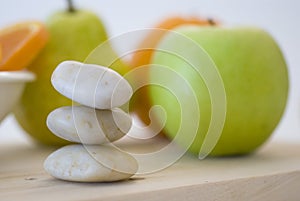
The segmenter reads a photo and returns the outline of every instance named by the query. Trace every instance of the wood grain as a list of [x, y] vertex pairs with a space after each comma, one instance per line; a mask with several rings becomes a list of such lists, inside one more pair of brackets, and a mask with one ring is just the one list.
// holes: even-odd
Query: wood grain
[[201, 161], [192, 156], [186, 155], [171, 167], [155, 173], [146, 175], [138, 175], [127, 181], [111, 183], [76, 183], [57, 180], [48, 175], [43, 169], [42, 164], [47, 155], [52, 152], [55, 148], [48, 148], [36, 147], [32, 145], [19, 143], [21, 144], [0, 144], [0, 200], [49, 200], [53, 201], [68, 200], [158, 200], [188, 200], [241, 201], [245, 200], [278, 201], [296, 201], [300, 200], [300, 144], [269, 143], [256, 153], [245, 157], [221, 158], [209, 158]]

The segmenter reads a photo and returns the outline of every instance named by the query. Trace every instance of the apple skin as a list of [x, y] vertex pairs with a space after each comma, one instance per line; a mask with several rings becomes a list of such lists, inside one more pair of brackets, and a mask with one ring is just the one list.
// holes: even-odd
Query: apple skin
[[51, 16], [46, 23], [46, 25], [50, 35], [49, 42], [35, 60], [27, 69], [35, 73], [37, 78], [35, 82], [27, 84], [21, 99], [14, 112], [16, 118], [25, 131], [37, 141], [44, 144], [51, 145], [62, 145], [70, 143], [57, 137], [50, 132], [46, 125], [46, 119], [48, 114], [53, 110], [59, 107], [72, 104], [72, 102], [54, 90], [50, 82], [52, 73], [53, 71], [59, 63], [65, 60], [71, 60], [84, 61], [88, 54], [101, 43], [107, 39], [107, 35], [103, 25], [97, 15], [87, 11], [65, 12], [57, 12]]
[[[205, 27], [193, 26], [185, 26], [174, 30], [194, 41], [202, 47], [209, 55], [215, 63], [223, 81], [225, 89], [227, 101], [227, 110], [224, 127], [220, 137], [216, 145], [210, 154], [212, 156], [222, 156], [241, 155], [250, 153], [254, 151], [268, 139], [279, 122], [284, 112], [287, 100], [289, 85], [287, 67], [283, 56], [278, 46], [269, 34], [258, 28], [251, 27], [239, 28]], [[187, 80], [196, 94], [200, 110], [200, 115], [199, 128], [195, 139], [192, 144], [187, 150], [194, 154], [198, 154], [209, 126], [211, 115], [211, 105], [208, 90], [202, 78], [199, 78], [191, 66], [180, 58], [165, 52], [157, 51], [152, 59], [152, 63], [166, 66], [179, 74]], [[180, 124], [181, 118], [180, 106], [175, 97], [163, 87], [153, 86], [149, 90], [152, 105], [160, 105], [164, 108], [168, 118], [163, 131], [169, 138], [174, 139]], [[178, 41], [170, 34], [163, 39], [158, 46], [159, 49], [169, 49], [178, 47]], [[175, 85], [176, 80], [159, 75], [150, 69], [150, 81], [160, 79], [169, 79], [168, 82]], [[188, 143], [182, 140], [177, 143], [185, 148]], [[189, 107], [189, 103], [183, 103], [182, 109]], [[154, 114], [157, 121], [161, 121], [159, 114]], [[183, 135], [191, 135], [188, 129]], [[180, 93], [175, 96], [183, 96], [186, 94]], [[188, 47], [182, 47], [188, 51]]]

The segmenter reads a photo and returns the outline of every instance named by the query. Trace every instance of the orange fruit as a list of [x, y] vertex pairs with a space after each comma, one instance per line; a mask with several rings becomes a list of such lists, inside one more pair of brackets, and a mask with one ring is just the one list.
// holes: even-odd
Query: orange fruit
[[13, 25], [0, 30], [0, 35], [1, 53], [2, 51], [0, 62], [0, 71], [13, 71], [20, 70], [27, 67], [30, 63], [38, 54], [45, 45], [48, 39], [48, 34], [43, 24], [39, 22], [33, 21], [25, 22]]
[[[135, 68], [152, 63], [151, 62], [151, 59], [156, 47], [164, 35], [170, 30], [182, 25], [191, 25], [210, 26], [217, 25], [214, 21], [210, 19], [202, 19], [195, 17], [186, 18], [178, 16], [174, 16], [169, 18], [168, 18], [156, 25], [154, 30], [150, 31], [150, 32], [142, 41], [138, 47], [136, 52], [133, 54], [131, 62], [131, 68]], [[150, 121], [148, 114], [151, 107], [151, 104], [149, 100], [148, 93], [148, 86], [144, 86], [137, 91], [133, 96], [130, 106], [130, 110], [136, 113], [139, 118], [147, 125], [151, 122]], [[141, 77], [140, 75], [135, 79], [140, 79], [147, 80], [148, 78], [148, 74], [146, 70]]]
[[[148, 48], [155, 48], [161, 39], [167, 32], [169, 30], [171, 30], [179, 26], [184, 25], [215, 25], [215, 22], [209, 19], [202, 19], [195, 17], [185, 18], [177, 16], [172, 17], [168, 18], [157, 25], [156, 24], [155, 29], [150, 32], [144, 39], [139, 46], [138, 49], [142, 49], [141, 50], [134, 53], [132, 60], [132, 66], [135, 67], [141, 66], [150, 63], [152, 55], [154, 52], [154, 50]], [[142, 50], [143, 48], [147, 48], [147, 51], [146, 49]], [[154, 30], [157, 29], [159, 30]]]
[[0, 63], [2, 59], [2, 47], [0, 43]]

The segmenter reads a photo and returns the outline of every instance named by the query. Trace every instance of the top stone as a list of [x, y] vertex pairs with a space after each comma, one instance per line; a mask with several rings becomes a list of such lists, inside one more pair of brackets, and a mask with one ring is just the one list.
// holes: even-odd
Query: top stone
[[57, 66], [52, 75], [51, 81], [53, 86], [58, 92], [74, 101], [79, 103], [93, 108], [102, 109], [109, 109], [121, 106], [127, 102], [128, 102], [132, 95], [132, 89], [129, 83], [119, 74], [115, 71], [109, 68], [97, 65], [91, 64], [84, 64], [79, 62], [71, 61], [64, 61]]

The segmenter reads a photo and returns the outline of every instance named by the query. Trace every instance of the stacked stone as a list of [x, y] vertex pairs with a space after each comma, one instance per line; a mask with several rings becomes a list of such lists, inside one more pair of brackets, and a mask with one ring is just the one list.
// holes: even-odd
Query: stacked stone
[[117, 149], [111, 143], [121, 138], [128, 133], [132, 124], [132, 118], [118, 107], [128, 102], [132, 94], [132, 90], [128, 82], [121, 76], [113, 70], [101, 66], [70, 61], [67, 61], [60, 64], [53, 73], [51, 80], [55, 89], [63, 95], [80, 104], [75, 106], [63, 107], [57, 109], [50, 113], [47, 119], [47, 126], [54, 134], [61, 138], [77, 144], [69, 145], [59, 149], [53, 153], [45, 160], [44, 165], [45, 170], [54, 177], [58, 179], [81, 182], [105, 182], [122, 180], [130, 178], [137, 172], [138, 166], [135, 158], [128, 154]]

